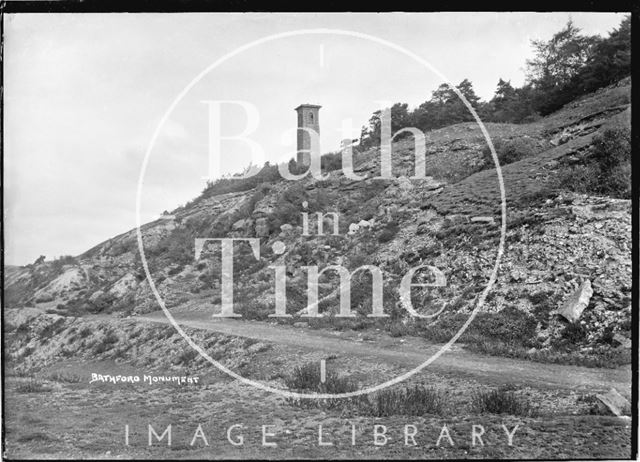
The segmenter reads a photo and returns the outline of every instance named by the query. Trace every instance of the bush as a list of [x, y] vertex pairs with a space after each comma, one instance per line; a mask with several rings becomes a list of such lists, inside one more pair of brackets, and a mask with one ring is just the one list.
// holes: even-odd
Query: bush
[[371, 398], [372, 406], [370, 414], [376, 417], [385, 417], [397, 415], [422, 416], [428, 414], [433, 414], [442, 415], [446, 409], [446, 400], [443, 394], [432, 388], [426, 388], [421, 385], [416, 385], [412, 388], [407, 388], [400, 390], [386, 389], [376, 393]]
[[[325, 381], [323, 384], [320, 379], [320, 363], [309, 362], [295, 368], [291, 374], [285, 377], [285, 385], [290, 389], [298, 392], [325, 393], [335, 394], [346, 393], [355, 391], [359, 388], [356, 383], [345, 377], [340, 377], [334, 372], [330, 371], [326, 371]], [[288, 398], [287, 403], [304, 408], [315, 407], [332, 409], [350, 405], [359, 400], [358, 398], [352, 399], [302, 399]]]
[[398, 232], [400, 228], [398, 223], [395, 221], [391, 221], [386, 224], [384, 229], [379, 233], [378, 238], [378, 242], [383, 243], [388, 242], [392, 240]]
[[[512, 140], [502, 140], [498, 139], [493, 142], [494, 146], [499, 162], [501, 166], [506, 165], [537, 154], [542, 150], [535, 139], [531, 138], [519, 138]], [[484, 169], [491, 168], [495, 166], [489, 146], [485, 146], [482, 152], [484, 160]]]
[[118, 337], [115, 333], [111, 332], [104, 336], [101, 341], [97, 342], [92, 351], [95, 354], [100, 354], [113, 348], [113, 345], [119, 341]]
[[394, 321], [396, 322], [391, 323], [388, 328], [389, 334], [392, 337], [400, 337], [406, 334], [407, 329], [406, 328], [403, 323], [399, 321]]
[[514, 392], [505, 387], [500, 388], [486, 392], [477, 392], [472, 395], [472, 400], [471, 405], [474, 412], [483, 414], [487, 413], [494, 414], [508, 414], [516, 416], [535, 416], [537, 412], [526, 399], [516, 396]]
[[198, 352], [195, 350], [189, 347], [189, 348], [185, 350], [174, 360], [174, 364], [183, 364], [187, 365], [191, 362], [198, 356]]
[[469, 328], [469, 333], [480, 335], [508, 343], [514, 343], [526, 346], [533, 346], [531, 342], [536, 333], [536, 321], [534, 317], [530, 316], [515, 308], [509, 306], [496, 313], [478, 313]]
[[92, 332], [92, 330], [88, 327], [84, 327], [83, 329], [78, 332], [79, 337], [81, 338], [85, 338], [89, 336]]
[[580, 164], [569, 167], [561, 171], [558, 180], [558, 187], [580, 193], [606, 195], [617, 198], [631, 199], [631, 132], [629, 128], [606, 129], [602, 134], [595, 137], [589, 153]]
[[351, 392], [357, 390], [357, 385], [349, 380], [348, 378], [340, 377], [334, 372], [326, 370], [325, 383], [321, 383], [320, 363], [310, 362], [294, 368], [293, 373], [285, 378], [285, 384], [289, 389], [301, 391], [308, 391], [322, 393], [330, 393], [334, 394]]
[[342, 153], [340, 152], [334, 153], [326, 154], [321, 157], [321, 169], [324, 174], [331, 171], [340, 170], [342, 167]]
[[73, 256], [67, 255], [63, 256], [61, 256], [55, 259], [52, 263], [52, 269], [56, 271], [60, 271], [65, 265], [75, 265], [79, 263], [77, 261]]

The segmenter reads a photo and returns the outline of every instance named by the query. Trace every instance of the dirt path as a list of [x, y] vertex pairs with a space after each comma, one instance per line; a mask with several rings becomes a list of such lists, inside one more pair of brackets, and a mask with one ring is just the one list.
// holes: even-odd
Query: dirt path
[[[360, 334], [352, 332], [338, 332], [280, 325], [254, 321], [241, 321], [230, 319], [213, 319], [204, 313], [185, 312], [174, 315], [180, 325], [259, 340], [297, 349], [322, 351], [330, 354], [357, 357], [367, 361], [382, 362], [411, 369], [422, 363], [442, 346], [429, 344], [422, 339], [406, 337], [401, 339], [393, 338], [381, 332]], [[582, 392], [607, 390], [613, 387], [625, 395], [630, 395], [631, 379], [631, 366], [614, 369], [601, 369], [542, 363], [473, 354], [463, 349], [458, 345], [453, 345], [452, 349], [446, 352], [426, 369], [433, 372], [495, 384], [507, 383], [540, 388], [563, 388]], [[161, 311], [134, 318], [139, 321], [168, 324], [168, 320]]]

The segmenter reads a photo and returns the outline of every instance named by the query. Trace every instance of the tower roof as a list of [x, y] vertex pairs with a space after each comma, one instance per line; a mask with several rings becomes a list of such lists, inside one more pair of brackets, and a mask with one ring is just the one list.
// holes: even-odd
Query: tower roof
[[298, 111], [299, 109], [304, 108], [316, 108], [318, 109], [322, 107], [323, 106], [311, 104], [301, 104], [301, 105], [295, 108], [294, 110]]

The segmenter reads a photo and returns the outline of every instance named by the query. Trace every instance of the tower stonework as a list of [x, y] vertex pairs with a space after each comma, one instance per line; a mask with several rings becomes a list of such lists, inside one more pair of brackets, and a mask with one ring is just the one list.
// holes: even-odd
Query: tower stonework
[[298, 118], [297, 129], [297, 162], [299, 165], [308, 166], [310, 165], [310, 159], [311, 141], [310, 134], [302, 128], [310, 129], [316, 132], [319, 136], [320, 132], [319, 123], [319, 110], [322, 106], [309, 104], [303, 104], [294, 109], [297, 111]]

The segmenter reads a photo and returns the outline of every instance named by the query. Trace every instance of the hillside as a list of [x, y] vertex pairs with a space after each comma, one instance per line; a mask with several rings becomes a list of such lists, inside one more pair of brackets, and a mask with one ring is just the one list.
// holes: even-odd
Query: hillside
[[[275, 321], [267, 316], [275, 311], [273, 264], [287, 266], [287, 312], [294, 316], [277, 322], [325, 329], [386, 330], [393, 336], [419, 336], [436, 343], [447, 341], [465, 321], [487, 283], [495, 261], [500, 235], [500, 193], [495, 170], [486, 158], [486, 143], [476, 123], [463, 123], [428, 132], [426, 168], [428, 179], [410, 180], [413, 170], [413, 141], [406, 138], [393, 145], [393, 181], [373, 179], [380, 173], [378, 147], [357, 155], [355, 172], [368, 178], [355, 182], [334, 169], [327, 180], [273, 181], [248, 190], [216, 195], [207, 189], [199, 198], [142, 228], [145, 251], [154, 280], [170, 310], [218, 313], [220, 309], [220, 251], [206, 248], [202, 258], [194, 260], [194, 239], [208, 237], [259, 237], [261, 259], [256, 261], [247, 246], [237, 246], [234, 266], [236, 311], [246, 320]], [[573, 102], [537, 122], [521, 125], [490, 123], [486, 125], [501, 159], [507, 202], [507, 230], [505, 250], [496, 284], [484, 307], [460, 341], [473, 351], [542, 361], [574, 363], [590, 366], [613, 366], [631, 361], [627, 343], [631, 333], [631, 201], [608, 192], [601, 183], [612, 178], [594, 180], [588, 175], [597, 159], [596, 147], [630, 127], [630, 80], [626, 80]], [[159, 310], [142, 270], [135, 229], [99, 244], [76, 258], [5, 269], [5, 301], [8, 308], [36, 306], [62, 316], [109, 315], [120, 318]], [[353, 279], [352, 308], [360, 316], [344, 320], [334, 317], [338, 310], [337, 277], [323, 277], [320, 281], [320, 319], [301, 318], [306, 305], [307, 275], [303, 265], [320, 266], [341, 264], [351, 271], [362, 265], [376, 265], [384, 271], [384, 309], [390, 318], [368, 319], [372, 303], [370, 280], [362, 271]], [[400, 304], [397, 287], [408, 269], [423, 264], [437, 266], [447, 277], [447, 287], [413, 292], [413, 305], [423, 314], [434, 314], [445, 301], [447, 309], [430, 320], [412, 319]], [[302, 236], [302, 211], [339, 214], [339, 236]], [[587, 308], [571, 323], [557, 312], [578, 297], [587, 298]], [[608, 172], [621, 184], [630, 183], [629, 171], [617, 166]], [[272, 246], [278, 240], [286, 246], [283, 254], [275, 253]], [[328, 220], [325, 232], [333, 227]]]

